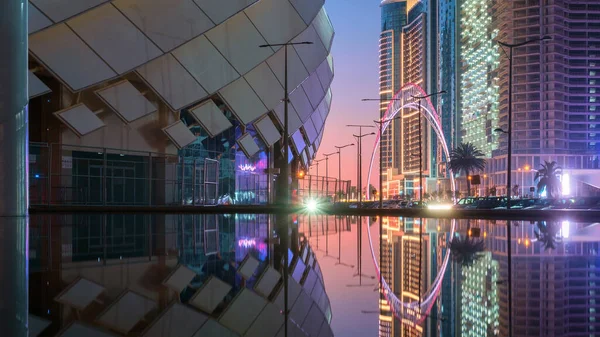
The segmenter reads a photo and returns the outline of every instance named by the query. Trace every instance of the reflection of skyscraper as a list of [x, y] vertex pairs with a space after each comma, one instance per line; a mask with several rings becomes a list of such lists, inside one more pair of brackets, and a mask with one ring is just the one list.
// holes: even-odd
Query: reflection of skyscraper
[[[396, 268], [400, 254], [400, 246], [401, 234], [403, 233], [402, 222], [400, 218], [386, 217], [382, 219], [383, 230], [380, 242], [382, 246], [381, 269], [381, 274], [395, 294], [399, 288], [400, 280], [396, 272]], [[399, 326], [399, 322], [395, 319], [390, 307], [381, 293], [380, 295], [379, 337], [393, 337], [400, 336]]]
[[[420, 296], [426, 292], [429, 284], [431, 253], [430, 240], [429, 236], [424, 234], [421, 237], [417, 231], [425, 227], [418, 219], [406, 219], [405, 222], [406, 233], [401, 238], [400, 245], [401, 257], [395, 274], [400, 275], [401, 282], [398, 296], [401, 301], [406, 302], [420, 302]], [[415, 325], [408, 319], [401, 322], [402, 336], [410, 337], [417, 336], [426, 336], [427, 330], [425, 325]], [[408, 317], [416, 317], [421, 313], [408, 311], [402, 313]], [[419, 225], [419, 229], [415, 228]]]
[[[541, 223], [531, 227], [521, 223], [513, 237], [512, 273], [513, 285], [513, 337], [536, 336], [595, 336], [600, 329], [600, 319], [597, 315], [600, 303], [600, 274], [597, 269], [600, 264], [600, 226], [594, 225], [585, 228], [568, 222], [547, 222], [543, 228]], [[500, 335], [507, 335], [508, 305], [506, 296], [500, 296]], [[506, 254], [500, 250], [494, 252], [494, 256], [500, 263], [500, 272], [504, 280], [507, 271]], [[549, 242], [548, 238], [554, 241], [555, 249], [545, 249], [544, 242]], [[507, 288], [503, 281], [499, 288], [499, 294], [505, 293]], [[535, 231], [542, 239], [537, 241]], [[498, 245], [504, 248], [504, 240]]]
[[499, 322], [498, 287], [498, 262], [492, 259], [492, 252], [486, 252], [471, 266], [462, 268], [461, 291], [461, 319], [460, 323], [461, 329], [461, 336], [471, 336], [475, 337], [486, 336], [490, 337], [498, 335]]

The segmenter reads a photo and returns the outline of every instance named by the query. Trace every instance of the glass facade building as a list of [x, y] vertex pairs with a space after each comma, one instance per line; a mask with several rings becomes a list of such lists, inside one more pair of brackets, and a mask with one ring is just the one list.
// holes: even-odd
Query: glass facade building
[[[329, 87], [333, 78], [333, 60], [330, 54], [334, 31], [321, 1], [313, 0], [298, 4], [286, 0], [275, 6], [266, 2], [249, 1], [229, 6], [202, 4], [187, 0], [172, 6], [163, 1], [127, 6], [121, 2], [73, 8], [30, 7], [29, 62], [30, 119], [32, 202], [48, 204], [213, 204], [217, 203], [264, 204], [272, 198], [269, 170], [282, 161], [282, 137], [288, 137], [295, 167], [308, 167], [317, 151], [331, 104], [332, 95]], [[289, 135], [283, 135], [284, 51], [280, 48], [260, 48], [258, 45], [310, 39], [312, 45], [290, 46], [288, 59], [290, 100]], [[285, 23], [265, 19], [274, 16], [288, 18]], [[155, 15], [167, 8], [168, 15]], [[191, 31], [185, 22], [193, 23]]]
[[[381, 28], [379, 57], [379, 63], [380, 113], [382, 117], [386, 111], [391, 99], [401, 87], [402, 67], [402, 48], [401, 44], [402, 32], [403, 27], [407, 24], [407, 2], [404, 0], [389, 0], [381, 2]], [[383, 166], [380, 171], [384, 173], [384, 179], [387, 179], [389, 169], [392, 174], [399, 172], [402, 152], [400, 133], [401, 133], [401, 122], [396, 120], [385, 131], [380, 142]]]

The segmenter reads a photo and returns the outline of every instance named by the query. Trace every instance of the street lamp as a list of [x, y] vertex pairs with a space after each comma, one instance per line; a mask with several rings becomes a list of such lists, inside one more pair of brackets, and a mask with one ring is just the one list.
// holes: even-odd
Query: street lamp
[[[382, 194], [383, 186], [383, 153], [381, 144], [379, 144], [379, 189], [380, 193], [379, 194], [379, 208], [382, 209], [383, 207], [383, 192]], [[396, 116], [398, 117], [390, 118], [385, 120], [373, 121], [378, 124], [379, 132], [379, 139], [381, 143], [382, 136], [383, 124], [401, 118], [401, 116]], [[392, 99], [377, 98], [373, 99], [367, 98], [363, 99], [360, 101], [380, 101], [378, 102], [386, 101], [384, 102], [392, 101], [396, 101], [403, 100], [400, 98], [390, 98]]]
[[357, 159], [358, 163], [357, 164], [359, 168], [359, 173], [358, 178], [359, 182], [357, 187], [359, 196], [359, 207], [362, 207], [362, 138], [367, 136], [376, 135], [376, 132], [371, 132], [373, 133], [355, 135], [354, 133], [353, 135], [356, 139], [357, 137], [359, 155]]
[[342, 146], [335, 146], [336, 150], [337, 148], [338, 160], [338, 181], [339, 187], [337, 188], [341, 190], [341, 149], [351, 146], [352, 146], [356, 145], [354, 143], [350, 143]]
[[[501, 48], [508, 58], [509, 62], [508, 91], [508, 113], [507, 130], [497, 129], [494, 131], [499, 131], [507, 134], [508, 141], [507, 150], [507, 210], [510, 210], [511, 198], [511, 170], [512, 160], [511, 156], [512, 150], [512, 84], [513, 62], [513, 49], [519, 47], [542, 41], [551, 40], [551, 37], [547, 36], [542, 37], [515, 44], [511, 44], [500, 41], [495, 41], [502, 47], [509, 48], [509, 53], [507, 54], [504, 48]], [[512, 335], [512, 263], [511, 259], [512, 255], [511, 248], [512, 244], [511, 243], [511, 222], [507, 220], [507, 234], [508, 268], [508, 292], [509, 320], [508, 325], [509, 333], [509, 337], [513, 336]]]
[[[359, 128], [359, 136], [353, 135], [358, 138], [357, 155], [357, 189], [359, 205], [359, 208], [362, 207], [362, 194], [361, 190], [362, 182], [362, 147], [361, 138], [363, 137], [362, 130], [364, 128], [373, 128], [376, 126], [370, 125], [357, 125], [346, 125], [346, 127], [355, 127]], [[374, 132], [370, 134], [375, 134]]]
[[419, 117], [418, 121], [419, 121], [418, 125], [419, 131], [419, 176], [420, 196], [419, 198], [421, 206], [423, 203], [423, 167], [422, 160], [423, 162], [422, 143], [422, 107], [421, 100], [424, 99], [446, 93], [447, 91], [443, 90], [438, 92], [424, 95], [420, 96], [411, 95], [412, 99], [418, 100], [419, 108]]
[[327, 182], [326, 189], [326, 194], [328, 197], [329, 191], [329, 183], [328, 166], [328, 162], [329, 156], [331, 156], [337, 154], [337, 152], [331, 152], [333, 153], [325, 154], [324, 154], [326, 162], [326, 176], [325, 178]]
[[[288, 77], [288, 46], [292, 45], [310, 45], [314, 43], [310, 41], [303, 41], [299, 42], [291, 42], [276, 44], [264, 44], [258, 46], [261, 48], [284, 47], [284, 121], [283, 140], [282, 144], [284, 148], [284, 159], [282, 162], [281, 174], [283, 177], [279, 179], [279, 184], [278, 188], [281, 195], [277, 197], [282, 207], [286, 209], [289, 205], [289, 165], [288, 161], [289, 155], [289, 119], [288, 108], [289, 102]], [[286, 215], [281, 217], [286, 220], [280, 224], [282, 234], [284, 262], [283, 268], [284, 306], [284, 336], [288, 337], [289, 303], [288, 293], [289, 265], [289, 261], [288, 250], [290, 245], [289, 238], [289, 217]]]
[[319, 187], [319, 183], [318, 185], [319, 179], [319, 163], [322, 161], [326, 160], [326, 158], [323, 158], [319, 160], [314, 160], [313, 163], [316, 164], [316, 168], [317, 188], [317, 196], [319, 196], [320, 195], [318, 187]]

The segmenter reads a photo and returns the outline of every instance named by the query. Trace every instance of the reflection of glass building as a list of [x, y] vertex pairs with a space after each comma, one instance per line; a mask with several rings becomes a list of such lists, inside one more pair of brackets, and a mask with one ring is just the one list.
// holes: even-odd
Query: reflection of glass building
[[499, 331], [498, 276], [498, 262], [492, 259], [492, 252], [486, 252], [471, 266], [462, 268], [460, 307], [461, 318], [460, 322], [461, 330], [460, 336], [471, 336], [475, 337], [484, 336], [497, 336]]
[[[283, 295], [279, 271], [272, 265], [274, 246], [268, 239], [270, 227], [268, 215], [143, 215], [93, 215], [34, 217], [30, 232], [30, 266], [29, 327], [31, 336], [83, 335], [104, 336], [277, 336], [283, 324], [282, 314]], [[294, 254], [292, 272], [303, 277], [290, 278], [291, 317], [289, 330], [294, 335], [302, 331], [308, 336], [333, 336], [330, 326], [331, 308], [318, 261], [308, 245], [303, 243], [300, 256]], [[120, 224], [133, 222], [140, 223], [134, 229]], [[203, 296], [210, 298], [211, 306], [202, 300]]]
[[280, 159], [283, 118], [284, 51], [280, 48], [258, 48], [263, 44], [305, 40], [314, 44], [289, 47], [289, 69], [290, 107], [289, 127], [290, 147], [296, 163], [307, 167], [317, 151], [332, 98], [329, 87], [333, 77], [333, 61], [329, 54], [334, 33], [321, 1], [244, 1], [228, 5], [193, 0], [171, 1], [97, 1], [75, 6], [29, 5], [29, 74], [31, 155], [30, 160], [32, 203], [129, 205], [176, 204], [211, 204], [222, 201], [248, 204], [268, 202], [270, 186], [267, 175]]

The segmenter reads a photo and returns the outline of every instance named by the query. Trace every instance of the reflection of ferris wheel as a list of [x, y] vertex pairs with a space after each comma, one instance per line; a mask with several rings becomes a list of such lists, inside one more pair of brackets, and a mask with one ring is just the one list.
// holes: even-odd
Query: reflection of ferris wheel
[[[422, 294], [420, 301], [410, 301], [412, 302], [401, 301], [392, 290], [385, 279], [381, 276], [381, 272], [373, 246], [371, 234], [369, 230], [367, 230], [370, 248], [376, 271], [382, 283], [381, 287], [385, 298], [392, 309], [394, 316], [406, 322], [411, 322], [418, 325], [427, 317], [439, 293], [445, 272], [450, 259], [450, 252], [448, 249], [445, 255], [440, 269], [435, 279], [432, 284], [426, 292]], [[369, 186], [376, 151], [380, 144], [381, 136], [393, 119], [404, 108], [418, 110], [418, 100], [413, 99], [412, 96], [426, 96], [425, 91], [419, 86], [413, 83], [409, 83], [401, 88], [391, 101], [382, 119], [389, 121], [382, 124], [376, 139], [370, 162], [367, 180], [367, 186]], [[434, 107], [430, 99], [426, 98], [421, 101], [421, 112], [435, 132], [440, 142], [446, 158], [450, 157], [448, 146], [443, 134], [441, 119]], [[455, 192], [455, 183], [454, 174], [450, 174], [452, 192]], [[450, 237], [454, 237], [455, 225], [455, 220], [452, 220], [450, 232]]]

